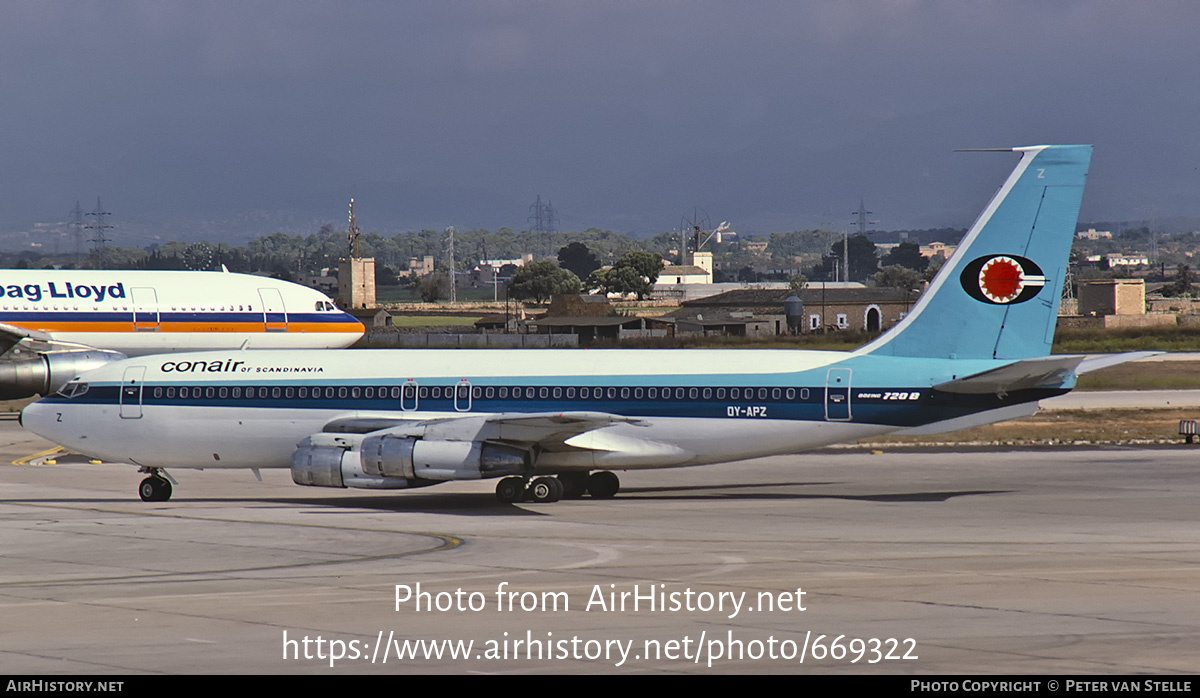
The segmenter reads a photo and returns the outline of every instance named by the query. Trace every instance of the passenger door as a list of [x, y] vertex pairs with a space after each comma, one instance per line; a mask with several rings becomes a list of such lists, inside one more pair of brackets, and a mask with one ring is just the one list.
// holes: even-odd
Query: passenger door
[[277, 289], [262, 288], [258, 291], [263, 304], [264, 316], [264, 329], [268, 332], [286, 332], [288, 323], [284, 303], [280, 293]]
[[408, 379], [403, 385], [401, 389], [401, 394], [400, 409], [403, 411], [410, 411], [418, 409], [418, 383], [412, 379]]
[[462, 379], [454, 388], [454, 406], [456, 411], [470, 411], [472, 402], [472, 386], [466, 379]]
[[851, 417], [850, 387], [852, 371], [846, 368], [833, 368], [828, 370], [827, 377], [825, 407], [825, 416], [827, 421], [849, 421]]
[[144, 331], [158, 331], [160, 327], [160, 318], [155, 288], [144, 287], [131, 289], [131, 297], [133, 308], [134, 330], [139, 332]]
[[119, 397], [120, 405], [120, 418], [125, 419], [140, 419], [142, 415], [142, 404], [143, 382], [146, 367], [140, 366], [125, 368]]

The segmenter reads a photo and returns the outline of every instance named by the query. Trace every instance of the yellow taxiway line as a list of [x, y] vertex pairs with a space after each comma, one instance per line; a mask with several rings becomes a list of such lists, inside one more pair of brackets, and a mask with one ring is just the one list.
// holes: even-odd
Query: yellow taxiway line
[[57, 446], [38, 453], [32, 454], [12, 461], [12, 464], [20, 466], [29, 465], [31, 461], [32, 461], [44, 458], [60, 452], [65, 452], [64, 448], [60, 446]]

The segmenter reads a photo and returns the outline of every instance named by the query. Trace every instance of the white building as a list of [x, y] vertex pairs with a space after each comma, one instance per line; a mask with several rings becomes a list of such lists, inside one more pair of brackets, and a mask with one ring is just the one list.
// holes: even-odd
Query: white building
[[671, 286], [689, 284], [711, 284], [713, 276], [713, 260], [711, 252], [696, 252], [692, 254], [693, 260], [693, 265], [665, 265], [659, 275], [657, 284]]

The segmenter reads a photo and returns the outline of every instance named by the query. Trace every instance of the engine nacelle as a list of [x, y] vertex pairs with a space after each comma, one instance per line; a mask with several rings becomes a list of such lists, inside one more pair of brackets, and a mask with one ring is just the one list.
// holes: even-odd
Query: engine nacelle
[[398, 489], [423, 486], [449, 480], [476, 479], [526, 474], [532, 467], [532, 456], [529, 451], [504, 444], [485, 442], [426, 440], [414, 437], [385, 434], [364, 437], [353, 434], [319, 433], [310, 437], [300, 444], [293, 456], [292, 473], [294, 483], [308, 486]]
[[292, 473], [293, 481], [299, 485], [343, 488], [350, 487], [372, 489], [403, 489], [431, 484], [400, 477], [378, 477], [364, 472], [359, 457], [360, 453], [356, 448], [361, 437], [324, 434], [318, 434], [303, 441], [293, 455]]
[[436, 480], [476, 479], [526, 474], [532, 468], [532, 456], [528, 450], [493, 442], [428, 440], [407, 436], [382, 434], [364, 438], [361, 447], [362, 469], [368, 474], [384, 477], [418, 478]]
[[291, 471], [294, 482], [298, 485], [328, 487], [345, 487], [341, 471], [342, 458], [349, 448], [333, 446], [312, 445], [311, 438], [301, 442], [293, 456]]
[[31, 358], [0, 361], [0, 399], [16, 399], [53, 393], [81, 373], [128, 357], [120, 352], [101, 350], [48, 352]]

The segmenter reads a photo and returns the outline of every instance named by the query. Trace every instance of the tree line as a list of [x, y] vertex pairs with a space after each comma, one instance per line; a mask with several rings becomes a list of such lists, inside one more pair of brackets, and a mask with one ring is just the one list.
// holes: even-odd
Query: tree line
[[[645, 240], [597, 228], [571, 232], [541, 233], [504, 228], [494, 231], [475, 229], [455, 232], [456, 271], [463, 272], [486, 260], [517, 260], [530, 253], [536, 262], [501, 272], [511, 282], [514, 294], [533, 299], [547, 298], [548, 289], [593, 289], [644, 296], [654, 284], [664, 259], [678, 263], [678, 233], [667, 233]], [[309, 235], [272, 234], [238, 246], [226, 244], [171, 242], [142, 249], [110, 247], [77, 265], [85, 268], [185, 270], [220, 270], [266, 274], [290, 280], [299, 275], [317, 275], [327, 269], [336, 274], [339, 259], [347, 256], [349, 244], [345, 233], [327, 225]], [[714, 253], [714, 282], [786, 280], [800, 276], [815, 280], [841, 279], [845, 256], [842, 237], [826, 231], [808, 230], [771, 234], [768, 239], [749, 237], [733, 243], [711, 244], [706, 250]], [[448, 267], [447, 235], [444, 231], [420, 230], [387, 237], [370, 231], [359, 236], [360, 255], [376, 259], [377, 284], [397, 284], [412, 261], [431, 256], [443, 271]], [[880, 259], [875, 245], [865, 236], [848, 237], [849, 279], [899, 286], [914, 283], [928, 268], [916, 242], [903, 242]], [[72, 268], [77, 264], [71, 255], [27, 251], [0, 253], [0, 264], [10, 268]], [[425, 282], [435, 297], [439, 284], [448, 286], [448, 275], [442, 281]], [[766, 250], [745, 243], [766, 241]]]

